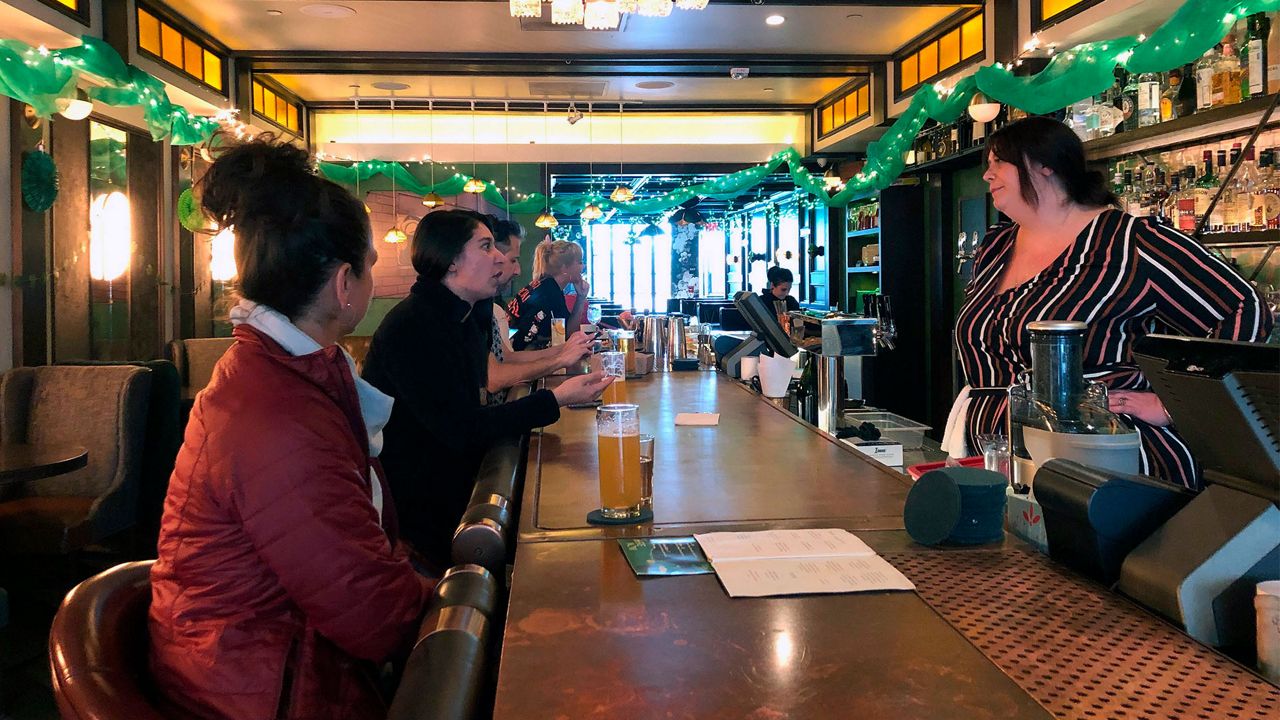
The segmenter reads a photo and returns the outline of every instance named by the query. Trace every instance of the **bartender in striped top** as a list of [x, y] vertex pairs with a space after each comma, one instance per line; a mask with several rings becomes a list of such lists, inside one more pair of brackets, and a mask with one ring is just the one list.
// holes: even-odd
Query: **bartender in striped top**
[[995, 207], [1012, 220], [992, 227], [981, 245], [954, 332], [967, 386], [953, 409], [947, 440], [954, 457], [960, 440], [976, 451], [976, 435], [1004, 431], [1008, 400], [1006, 389], [1031, 362], [1026, 324], [1038, 320], [1078, 320], [1089, 325], [1083, 346], [1085, 376], [1108, 386], [1111, 410], [1141, 435], [1141, 472], [1199, 490], [1200, 470], [1132, 356], [1133, 341], [1152, 332], [1259, 342], [1268, 336], [1274, 319], [1253, 286], [1194, 239], [1151, 218], [1131, 216], [1120, 210], [1100, 173], [1087, 171], [1082, 143], [1070, 129], [1051, 118], [1033, 117], [1010, 124], [990, 137], [986, 179]]

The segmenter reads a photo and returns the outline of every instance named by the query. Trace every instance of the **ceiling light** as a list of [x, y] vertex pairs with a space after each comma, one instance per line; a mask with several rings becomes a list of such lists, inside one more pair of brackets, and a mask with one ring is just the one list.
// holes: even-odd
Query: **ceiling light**
[[393, 225], [383, 238], [384, 242], [391, 244], [401, 244], [407, 242], [408, 237], [405, 231], [396, 226]]
[[666, 17], [671, 14], [673, 6], [672, 0], [639, 0], [637, 13], [642, 16], [653, 17]]
[[558, 226], [558, 221], [550, 212], [544, 210], [535, 221], [535, 226], [541, 229], [552, 229]]
[[93, 105], [85, 91], [77, 88], [75, 98], [58, 98], [55, 102], [56, 111], [65, 118], [71, 120], [82, 120], [89, 116], [93, 110]]
[[599, 206], [593, 203], [590, 203], [584, 207], [580, 215], [581, 219], [589, 221], [593, 220], [597, 220], [603, 217], [603, 211]]
[[676, 84], [672, 81], [658, 80], [649, 80], [635, 83], [635, 88], [646, 90], [656, 90], [667, 89], [672, 87]]
[[467, 180], [463, 187], [464, 192], [476, 194], [483, 193], [487, 187], [486, 182], [476, 177], [472, 177]]
[[552, 24], [580, 24], [584, 22], [584, 13], [583, 0], [552, 0]]
[[675, 0], [675, 5], [684, 10], [703, 10], [708, 4], [709, 0]]
[[610, 196], [610, 201], [617, 203], [624, 203], [631, 202], [634, 198], [634, 193], [630, 188], [624, 185], [618, 185], [612, 192]]
[[763, 92], [769, 93], [774, 92], [774, 88], [770, 87], [765, 87], [764, 89], [763, 87]]
[[433, 191], [429, 193], [422, 198], [422, 204], [429, 208], [434, 208], [445, 204], [445, 200], [438, 194]]
[[265, 11], [267, 15], [272, 16], [279, 16], [283, 15], [283, 11], [276, 9], [269, 9]]
[[541, 16], [542, 9], [541, 4], [541, 0], [509, 0], [509, 10], [512, 17], [520, 17], [537, 18]]
[[984, 123], [993, 121], [999, 114], [1001, 108], [1001, 104], [997, 102], [991, 102], [982, 92], [975, 92], [968, 107], [968, 112], [973, 120]]
[[620, 23], [620, 16], [617, 0], [586, 0], [583, 25], [586, 30], [613, 30], [618, 28]]
[[773, 26], [777, 26], [782, 25], [785, 21], [785, 17], [781, 15], [774, 14], [767, 17], [765, 21], [767, 25]]
[[302, 14], [314, 17], [328, 19], [337, 19], [351, 16], [356, 14], [356, 10], [350, 7], [333, 4], [322, 4], [306, 4], [299, 9]]
[[571, 126], [583, 119], [584, 115], [581, 111], [577, 109], [575, 104], [571, 102], [567, 112], [567, 121]]

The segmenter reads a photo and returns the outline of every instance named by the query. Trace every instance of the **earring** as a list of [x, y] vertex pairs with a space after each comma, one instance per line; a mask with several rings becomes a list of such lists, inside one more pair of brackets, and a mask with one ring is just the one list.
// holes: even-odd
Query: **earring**
[[349, 308], [351, 307], [351, 303], [349, 301], [347, 304], [346, 302], [346, 307]]

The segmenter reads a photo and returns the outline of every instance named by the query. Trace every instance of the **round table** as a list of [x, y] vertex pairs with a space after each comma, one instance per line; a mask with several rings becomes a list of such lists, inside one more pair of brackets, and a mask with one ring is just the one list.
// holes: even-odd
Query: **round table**
[[0, 444], [0, 484], [31, 481], [63, 474], [85, 467], [87, 463], [88, 454], [85, 448], [73, 445], [35, 444]]

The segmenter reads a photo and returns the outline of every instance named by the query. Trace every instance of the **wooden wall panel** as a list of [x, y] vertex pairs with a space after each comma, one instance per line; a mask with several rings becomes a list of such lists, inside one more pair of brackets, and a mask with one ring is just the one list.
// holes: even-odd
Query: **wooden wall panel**
[[162, 357], [162, 331], [160, 313], [159, 265], [160, 261], [160, 196], [163, 172], [162, 163], [163, 144], [142, 135], [130, 133], [128, 148], [128, 194], [130, 199], [133, 241], [133, 250], [130, 277], [130, 326], [129, 359], [142, 360]]
[[51, 210], [52, 236], [52, 292], [53, 356], [50, 361], [86, 359], [91, 357], [89, 245], [89, 120], [73, 121], [59, 117], [50, 127], [52, 154], [57, 165], [60, 182], [59, 194]]

